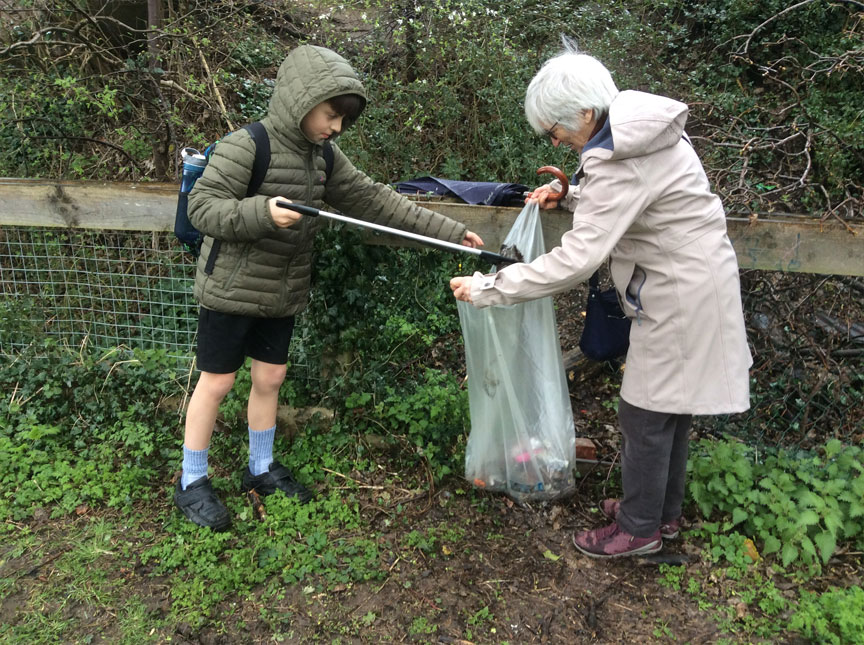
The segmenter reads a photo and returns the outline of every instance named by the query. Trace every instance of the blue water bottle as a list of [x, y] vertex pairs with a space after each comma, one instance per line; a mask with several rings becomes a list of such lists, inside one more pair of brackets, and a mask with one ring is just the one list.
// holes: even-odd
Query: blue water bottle
[[200, 246], [201, 236], [191, 223], [188, 217], [188, 196], [197, 179], [201, 176], [207, 163], [206, 157], [194, 148], [186, 147], [181, 152], [181, 156], [183, 169], [175, 219], [174, 232], [177, 238], [181, 240], [188, 250], [197, 256]]

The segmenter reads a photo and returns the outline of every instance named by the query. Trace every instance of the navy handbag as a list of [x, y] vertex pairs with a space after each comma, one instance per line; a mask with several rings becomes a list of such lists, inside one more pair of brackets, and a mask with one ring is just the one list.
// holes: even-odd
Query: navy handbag
[[589, 290], [583, 331], [579, 342], [579, 346], [583, 354], [590, 359], [597, 361], [607, 361], [616, 359], [626, 354], [629, 344], [630, 321], [621, 309], [615, 288], [600, 291], [598, 271], [589, 278]]

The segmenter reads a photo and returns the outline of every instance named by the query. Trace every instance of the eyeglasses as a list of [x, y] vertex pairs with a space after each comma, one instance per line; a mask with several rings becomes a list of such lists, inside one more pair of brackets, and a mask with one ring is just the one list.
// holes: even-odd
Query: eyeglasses
[[554, 133], [554, 129], [558, 126], [559, 122], [560, 121], [556, 121], [551, 127], [544, 131], [544, 133], [549, 139], [557, 138]]

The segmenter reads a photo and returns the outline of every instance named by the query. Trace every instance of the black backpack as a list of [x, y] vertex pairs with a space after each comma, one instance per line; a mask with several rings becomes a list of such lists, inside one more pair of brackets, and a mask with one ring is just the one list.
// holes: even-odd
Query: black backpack
[[[174, 233], [187, 251], [197, 258], [200, 253], [204, 235], [194, 227], [188, 217], [188, 196], [209, 160], [218, 140], [205, 149], [203, 154], [204, 160], [201, 171], [188, 178], [185, 174], [180, 188], [175, 216]], [[263, 124], [259, 121], [247, 125], [241, 128], [247, 130], [255, 143], [255, 156], [249, 185], [247, 189], [246, 197], [254, 196], [260, 188], [270, 164], [270, 143], [269, 136]], [[328, 140], [323, 143], [323, 155], [325, 159], [325, 172], [328, 179], [332, 173], [334, 160], [333, 149]], [[222, 240], [214, 240], [205, 271], [211, 273]]]

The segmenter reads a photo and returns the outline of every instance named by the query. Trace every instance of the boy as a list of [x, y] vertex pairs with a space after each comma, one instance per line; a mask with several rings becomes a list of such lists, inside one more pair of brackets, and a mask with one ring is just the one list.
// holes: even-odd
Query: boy
[[189, 217], [194, 226], [206, 235], [197, 267], [194, 293], [200, 304], [197, 361], [201, 374], [188, 406], [183, 449], [183, 472], [174, 492], [174, 502], [191, 522], [220, 531], [230, 526], [230, 514], [214, 492], [207, 476], [207, 453], [219, 406], [233, 385], [237, 371], [250, 356], [252, 386], [248, 401], [249, 463], [242, 480], [242, 490], [267, 495], [279, 490], [306, 503], [314, 495], [272, 456], [279, 390], [286, 374], [287, 357], [295, 316], [305, 308], [310, 287], [313, 241], [320, 221], [275, 205], [278, 199], [321, 207], [323, 202], [356, 217], [473, 247], [482, 245], [482, 240], [462, 224], [422, 208], [357, 170], [334, 144], [331, 176], [326, 176], [322, 144], [336, 137], [356, 120], [366, 105], [365, 90], [347, 60], [327, 49], [306, 44], [293, 50], [281, 65], [267, 115], [262, 121], [270, 138], [271, 161], [258, 194], [245, 198], [255, 155], [255, 142], [244, 129], [221, 141], [189, 197]]

